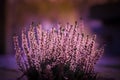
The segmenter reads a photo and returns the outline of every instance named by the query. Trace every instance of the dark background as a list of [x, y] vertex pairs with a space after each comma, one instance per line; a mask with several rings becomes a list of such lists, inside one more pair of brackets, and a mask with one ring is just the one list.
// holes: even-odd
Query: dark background
[[4, 54], [5, 52], [5, 6], [6, 0], [1, 0], [0, 3], [0, 54]]
[[[102, 26], [98, 27], [93, 27], [90, 25], [88, 26], [93, 28], [90, 29], [95, 33], [101, 38], [102, 38], [106, 45], [105, 50], [105, 54], [108, 55], [115, 56], [119, 56], [120, 54], [120, 2], [119, 0], [113, 1], [115, 0], [109, 0], [105, 3], [101, 4], [95, 4], [91, 6], [87, 6], [89, 5], [89, 1], [88, 3], [87, 0], [86, 0], [82, 3], [74, 4], [77, 5], [77, 9], [80, 15], [82, 15], [82, 16], [84, 20], [90, 20], [87, 22], [90, 22], [92, 20], [97, 20], [101, 22], [102, 24]], [[8, 7], [9, 3], [8, 4], [7, 0], [1, 0], [0, 3], [0, 54], [6, 54], [10, 52], [12, 48], [9, 47], [14, 47], [9, 45], [12, 45], [12, 41], [11, 43], [9, 43], [11, 40], [12, 39], [8, 40], [10, 38], [7, 38], [5, 37], [9, 37], [9, 35], [7, 35], [12, 33], [10, 32], [14, 30], [11, 30], [16, 27], [9, 27], [11, 26], [15, 26], [20, 23], [17, 22], [18, 23], [13, 23], [16, 22], [16, 19], [14, 15], [15, 14], [18, 14], [17, 18], [19, 15], [19, 14], [14, 12], [17, 9], [13, 9], [11, 8], [16, 7], [16, 5], [12, 5], [12, 4], [10, 5], [11, 9], [11, 11]], [[10, 13], [11, 14], [14, 16], [10, 17], [11, 18], [13, 18], [13, 20], [8, 18], [9, 13], [7, 13], [8, 11], [11, 12], [10, 11], [14, 13]], [[12, 25], [9, 26], [9, 24], [10, 20], [13, 21]], [[16, 4], [17, 1], [15, 1], [14, 4]], [[6, 48], [8, 47], [11, 48], [10, 49]], [[19, 3], [19, 1], [20, 0], [18, 0], [18, 5]], [[100, 25], [96, 25], [94, 26], [98, 26]], [[21, 4], [22, 2], [22, 1], [20, 2]], [[11, 37], [13, 36], [10, 35], [10, 36]], [[84, 3], [84, 7], [83, 5]], [[94, 3], [94, 0], [93, 1]], [[8, 50], [10, 51], [7, 51]], [[12, 51], [13, 53], [13, 50]]]
[[90, 17], [94, 19], [96, 19], [102, 21], [103, 25], [103, 27], [99, 29], [94, 30], [94, 32], [95, 32], [102, 37], [105, 42], [106, 45], [105, 50], [106, 55], [115, 56], [120, 56], [120, 2], [112, 3], [114, 2], [110, 2], [102, 5], [96, 5], [92, 7], [91, 6], [90, 13]]

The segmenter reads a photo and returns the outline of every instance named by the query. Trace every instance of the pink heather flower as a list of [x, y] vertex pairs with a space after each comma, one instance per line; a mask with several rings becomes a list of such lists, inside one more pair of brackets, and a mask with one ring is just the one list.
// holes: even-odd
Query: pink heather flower
[[[83, 28], [84, 25], [83, 24], [79, 26], [76, 22], [74, 26], [72, 25], [67, 24], [66, 26], [58, 25], [60, 26], [59, 29], [53, 28], [49, 31], [47, 31], [43, 30], [41, 25], [39, 23], [37, 27], [30, 25], [29, 31], [22, 30], [21, 38], [22, 44], [19, 44], [18, 36], [15, 36], [14, 39], [14, 43], [16, 54], [16, 60], [20, 70], [25, 74], [30, 67], [35, 67], [35, 69], [39, 72], [41, 72], [43, 68], [41, 66], [44, 62], [45, 64], [45, 66], [44, 66], [47, 70], [51, 71], [51, 69], [55, 67], [57, 65], [61, 64], [65, 65], [69, 63], [70, 65], [70, 71], [71, 69], [74, 73], [78, 67], [82, 70], [87, 73], [94, 72], [94, 66], [103, 53], [104, 50], [102, 46], [102, 48], [97, 48], [96, 45], [96, 35], [90, 35], [84, 32], [84, 30], [80, 30]], [[82, 28], [81, 27], [82, 25]], [[21, 46], [23, 47], [20, 47]]]

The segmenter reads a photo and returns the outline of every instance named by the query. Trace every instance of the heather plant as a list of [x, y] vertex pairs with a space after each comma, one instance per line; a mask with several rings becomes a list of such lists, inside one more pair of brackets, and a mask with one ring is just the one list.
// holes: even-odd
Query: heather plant
[[[81, 26], [85, 26], [83, 24], [79, 26], [76, 21], [74, 26], [69, 24], [68, 22], [66, 26], [64, 26], [60, 24], [58, 29], [54, 28], [48, 31], [44, 30], [40, 24], [39, 24], [36, 26], [30, 25], [29, 30], [23, 29], [20, 37], [19, 39], [17, 35], [13, 37], [16, 54], [16, 61], [19, 67], [19, 70], [26, 76], [28, 80], [96, 80], [96, 75], [97, 75], [94, 70], [94, 66], [103, 53], [103, 47], [99, 48], [96, 45], [96, 35], [91, 35], [86, 33], [82, 30]], [[21, 40], [21, 45], [20, 43]]]

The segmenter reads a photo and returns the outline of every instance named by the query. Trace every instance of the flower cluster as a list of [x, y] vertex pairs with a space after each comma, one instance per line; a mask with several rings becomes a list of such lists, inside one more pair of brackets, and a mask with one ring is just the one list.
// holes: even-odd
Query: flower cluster
[[[94, 70], [94, 66], [103, 53], [103, 47], [101, 48], [97, 48], [96, 43], [96, 35], [90, 35], [83, 32], [80, 27], [85, 25], [81, 25], [79, 26], [76, 21], [74, 26], [69, 24], [68, 22], [66, 26], [59, 25], [58, 29], [54, 28], [48, 31], [44, 30], [40, 24], [39, 24], [36, 26], [30, 25], [29, 30], [23, 29], [22, 31], [21, 38], [20, 40], [19, 41], [18, 36], [14, 36], [14, 43], [16, 54], [16, 60], [20, 70], [21, 71], [28, 77], [28, 80], [85, 80], [95, 77]], [[21, 44], [20, 46], [20, 41], [21, 40]]]

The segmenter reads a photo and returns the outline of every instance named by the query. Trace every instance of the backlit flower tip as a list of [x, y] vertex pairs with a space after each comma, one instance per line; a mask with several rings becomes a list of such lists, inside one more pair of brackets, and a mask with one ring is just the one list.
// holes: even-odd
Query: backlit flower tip
[[42, 25], [40, 23], [36, 26], [37, 28], [42, 30]]
[[14, 45], [15, 47], [14, 48], [16, 52], [16, 56], [15, 54], [16, 58], [20, 56], [21, 54], [21, 49], [18, 41], [18, 37], [16, 37], [18, 36], [14, 37]]
[[14, 46], [15, 51], [19, 46], [18, 40], [18, 36], [14, 36], [13, 38]]

